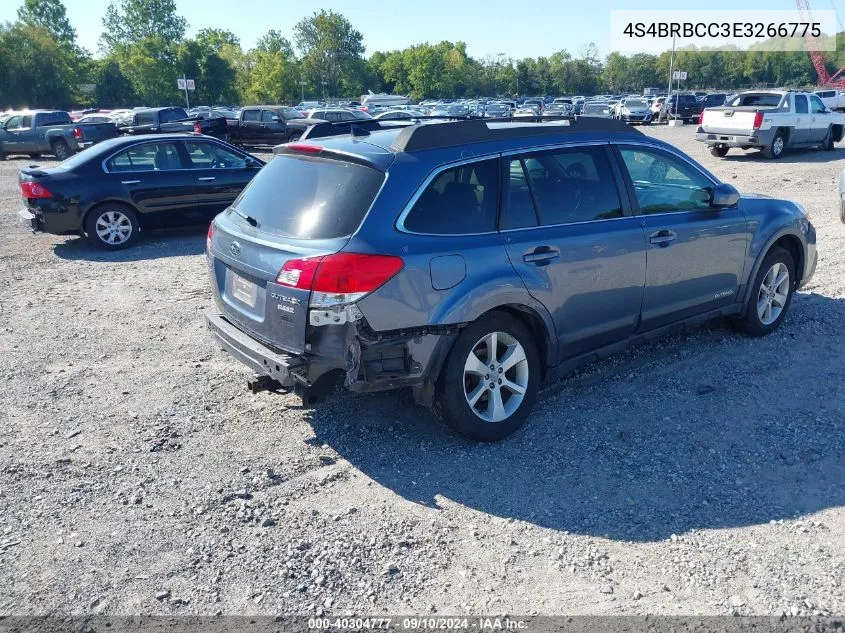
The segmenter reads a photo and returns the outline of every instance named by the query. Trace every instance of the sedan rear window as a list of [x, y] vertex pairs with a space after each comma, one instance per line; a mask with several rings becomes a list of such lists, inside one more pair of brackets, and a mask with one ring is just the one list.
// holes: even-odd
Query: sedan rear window
[[233, 219], [239, 215], [254, 218], [259, 229], [287, 237], [303, 239], [328, 239], [348, 236], [355, 232], [372, 204], [384, 180], [384, 174], [374, 169], [346, 161], [311, 156], [282, 154], [270, 161], [241, 193], [232, 206], [237, 212]]

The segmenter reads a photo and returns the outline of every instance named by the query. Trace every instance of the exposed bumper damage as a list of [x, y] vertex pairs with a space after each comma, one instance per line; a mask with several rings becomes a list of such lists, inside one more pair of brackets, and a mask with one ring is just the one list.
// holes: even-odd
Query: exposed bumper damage
[[385, 332], [374, 332], [362, 316], [339, 323], [309, 324], [305, 355], [293, 355], [273, 348], [257, 340], [234, 325], [218, 312], [209, 310], [206, 314], [206, 322], [211, 332], [224, 349], [248, 366], [259, 376], [267, 376], [278, 384], [271, 386], [296, 392], [306, 405], [316, 403], [343, 378], [344, 387], [357, 392], [369, 392], [405, 387], [425, 388], [429, 375], [436, 375], [445, 356], [460, 329], [460, 325], [425, 327]]

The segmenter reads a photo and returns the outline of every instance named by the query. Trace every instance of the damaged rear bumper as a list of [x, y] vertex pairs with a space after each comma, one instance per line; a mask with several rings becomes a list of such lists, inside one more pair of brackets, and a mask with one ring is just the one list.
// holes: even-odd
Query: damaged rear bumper
[[292, 371], [307, 365], [306, 359], [302, 356], [286, 355], [275, 351], [252, 338], [227, 320], [219, 313], [208, 311], [205, 316], [207, 325], [213, 336], [224, 349], [244, 364], [251, 368], [256, 374], [268, 376], [279, 382], [282, 387], [293, 388], [295, 379]]
[[208, 311], [204, 317], [213, 336], [224, 349], [259, 375], [266, 376], [278, 382], [280, 386], [301, 393], [305, 390], [314, 389], [322, 392], [326, 387], [326, 379], [344, 377], [344, 386], [355, 392], [367, 392], [409, 387], [424, 387], [429, 377], [436, 378], [444, 358], [459, 330], [460, 325], [419, 328], [388, 332], [373, 332], [364, 320], [313, 328], [309, 337], [308, 351], [303, 355], [289, 354], [274, 350], [234, 325], [218, 312]]

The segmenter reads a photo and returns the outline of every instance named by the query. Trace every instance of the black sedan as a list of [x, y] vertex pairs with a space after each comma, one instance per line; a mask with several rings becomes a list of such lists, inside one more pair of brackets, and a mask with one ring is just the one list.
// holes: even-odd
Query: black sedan
[[131, 244], [143, 230], [207, 223], [233, 202], [240, 192], [264, 164], [261, 160], [229, 144], [208, 136], [185, 134], [156, 134], [111, 139], [96, 145], [53, 167], [26, 167], [19, 171], [19, 185], [25, 208], [18, 214], [33, 230], [56, 234], [84, 234], [95, 246], [114, 250], [124, 248]]

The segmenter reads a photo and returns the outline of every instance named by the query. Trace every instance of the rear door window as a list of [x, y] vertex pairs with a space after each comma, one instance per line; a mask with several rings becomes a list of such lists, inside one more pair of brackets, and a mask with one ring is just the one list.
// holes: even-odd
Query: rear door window
[[176, 170], [185, 168], [175, 143], [169, 142], [160, 143], [147, 143], [129, 148], [117, 154], [107, 162], [108, 171], [113, 172], [162, 171]]
[[404, 221], [404, 228], [415, 233], [450, 235], [485, 233], [495, 231], [498, 202], [499, 174], [498, 159], [492, 159], [471, 163], [443, 171], [434, 178], [419, 197]]
[[242, 119], [245, 122], [256, 122], [260, 120], [261, 112], [258, 110], [248, 110], [243, 112]]
[[355, 232], [372, 204], [384, 180], [384, 174], [374, 169], [346, 161], [295, 154], [280, 154], [267, 164], [241, 193], [232, 206], [238, 213], [228, 212], [235, 222], [241, 216], [249, 216], [255, 220], [259, 230], [299, 239], [328, 239], [348, 236]]
[[804, 114], [808, 113], [808, 105], [806, 96], [802, 95], [795, 95], [795, 107], [796, 113], [800, 114]]

